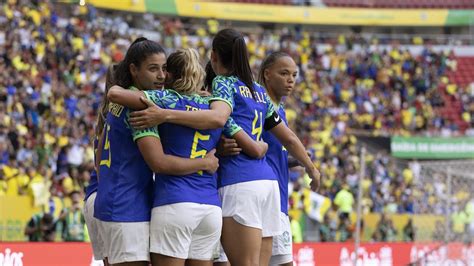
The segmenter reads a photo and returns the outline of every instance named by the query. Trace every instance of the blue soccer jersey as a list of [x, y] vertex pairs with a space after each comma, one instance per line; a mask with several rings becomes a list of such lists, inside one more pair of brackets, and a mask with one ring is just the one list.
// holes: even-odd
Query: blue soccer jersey
[[[288, 152], [275, 136], [267, 131], [263, 131], [263, 140], [267, 143], [269, 147], [266, 155], [266, 159], [268, 163], [274, 171], [278, 180], [280, 192], [281, 211], [287, 215], [288, 215], [288, 184], [289, 180], [288, 159]], [[281, 119], [287, 124], [287, 121], [285, 111], [282, 105], [280, 105], [277, 110], [278, 113]]]
[[159, 136], [156, 127], [139, 131], [134, 130], [128, 123], [129, 113], [129, 109], [123, 106], [116, 104], [110, 104], [106, 120], [106, 124], [104, 129], [105, 135], [100, 162], [99, 182], [98, 191], [95, 203], [95, 209], [94, 216], [102, 221], [123, 222], [140, 222], [149, 221], [151, 216], [151, 209], [153, 201], [153, 173], [144, 160], [135, 142], [138, 139], [145, 136]]
[[[255, 94], [241, 81], [237, 77], [233, 76], [228, 77], [222, 76], [217, 76], [213, 81], [213, 96], [210, 101], [223, 101], [229, 104], [232, 110], [231, 117], [235, 122], [239, 126], [254, 140], [261, 140], [263, 130], [264, 120], [272, 115], [274, 111], [274, 107], [264, 89], [260, 84], [254, 82], [254, 88]], [[218, 171], [219, 181], [219, 187], [245, 182], [259, 180], [276, 180], [275, 174], [264, 158], [260, 159], [256, 159], [248, 156], [243, 152], [236, 156], [228, 156], [220, 159], [220, 166]], [[226, 125], [226, 132], [231, 133], [225, 135], [231, 135], [237, 133], [239, 128], [234, 129], [230, 126]]]
[[[159, 174], [155, 175], [154, 207], [181, 202], [189, 202], [221, 206], [218, 194], [217, 185], [217, 175], [201, 171], [196, 173], [184, 176], [175, 176]], [[185, 158], [203, 158], [208, 152], [216, 147], [223, 129], [202, 130], [198, 130], [187, 127], [169, 123], [164, 123], [158, 127], [164, 152], [167, 154]], [[209, 109], [209, 98], [196, 95], [181, 95], [177, 92], [173, 90], [154, 90], [145, 92], [146, 97], [157, 105], [162, 108], [186, 111], [193, 111]]]
[[[84, 200], [86, 201], [90, 195], [97, 191], [98, 186], [97, 173], [95, 167], [94, 168], [91, 173], [89, 183], [87, 187], [85, 189], [85, 196]], [[98, 142], [97, 138], [95, 138], [93, 143], [94, 155], [94, 162], [95, 164], [96, 160], [95, 156], [98, 144]]]

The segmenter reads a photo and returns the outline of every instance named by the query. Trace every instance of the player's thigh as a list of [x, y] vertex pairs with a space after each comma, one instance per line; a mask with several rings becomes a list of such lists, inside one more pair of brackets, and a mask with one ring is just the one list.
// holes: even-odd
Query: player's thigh
[[184, 266], [185, 264], [185, 259], [181, 259], [163, 255], [162, 254], [152, 253], [150, 254], [152, 266]]
[[213, 264], [212, 260], [197, 260], [189, 259], [187, 260], [186, 261], [186, 266], [212, 266]]
[[230, 264], [227, 260], [227, 262], [215, 262], [214, 261], [213, 266], [230, 266]]
[[272, 246], [273, 242], [272, 241], [272, 237], [264, 237], [262, 239], [260, 251], [260, 265], [269, 265], [270, 258], [272, 255]]
[[262, 230], [256, 228], [245, 226], [237, 222], [232, 217], [225, 217], [223, 220], [223, 229], [221, 241], [228, 259], [232, 265], [258, 265], [260, 257], [260, 250], [262, 239]]

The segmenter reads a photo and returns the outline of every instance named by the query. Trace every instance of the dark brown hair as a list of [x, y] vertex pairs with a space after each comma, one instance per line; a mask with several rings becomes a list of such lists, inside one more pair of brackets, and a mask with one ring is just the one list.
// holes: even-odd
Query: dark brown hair
[[233, 29], [223, 29], [217, 33], [213, 41], [212, 46], [213, 51], [216, 52], [221, 62], [226, 69], [230, 71], [231, 75], [236, 75], [253, 93], [253, 82], [254, 80], [251, 68], [249, 62], [249, 58], [246, 44], [243, 35], [239, 32]]

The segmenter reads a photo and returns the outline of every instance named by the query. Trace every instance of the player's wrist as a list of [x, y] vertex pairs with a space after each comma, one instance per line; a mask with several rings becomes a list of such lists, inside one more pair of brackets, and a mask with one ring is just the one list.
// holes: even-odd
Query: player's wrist
[[164, 118], [164, 122], [168, 123], [172, 121], [173, 119], [172, 113], [169, 110], [165, 109], [160, 110], [162, 111], [163, 117]]
[[210, 158], [206, 158], [206, 157], [202, 159], [203, 163], [203, 170], [206, 171], [210, 171], [211, 169], [212, 162], [211, 162]]
[[314, 164], [312, 163], [310, 164], [309, 164], [305, 166], [305, 171], [308, 173], [316, 171], [316, 168]]

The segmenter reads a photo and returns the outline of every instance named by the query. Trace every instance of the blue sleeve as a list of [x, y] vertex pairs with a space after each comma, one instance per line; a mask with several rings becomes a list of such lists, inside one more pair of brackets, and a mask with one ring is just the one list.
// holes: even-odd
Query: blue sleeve
[[224, 124], [223, 134], [228, 138], [230, 138], [242, 129], [233, 119], [232, 117], [229, 117], [225, 125]]
[[[133, 127], [129, 126], [130, 129], [132, 134], [133, 140], [136, 141], [141, 138], [148, 136], [153, 136], [159, 138], [159, 136], [158, 127], [156, 126], [140, 130], [134, 129]], [[130, 113], [128, 109], [127, 112], [127, 117], [125, 122], [128, 124], [129, 115]]]
[[210, 102], [215, 101], [221, 101], [226, 102], [230, 107], [232, 111], [235, 105], [234, 100], [234, 91], [232, 81], [228, 78], [224, 76], [218, 76], [213, 80], [212, 85], [213, 94], [210, 100]]
[[266, 119], [272, 116], [275, 111], [275, 107], [273, 103], [267, 93], [264, 93], [265, 97], [266, 105], [266, 112], [265, 119]]
[[144, 91], [145, 95], [149, 100], [153, 102], [158, 106], [162, 108], [169, 109], [174, 109], [176, 106], [176, 104], [179, 100], [179, 95], [173, 91], [169, 90], [151, 90], [149, 91]]

